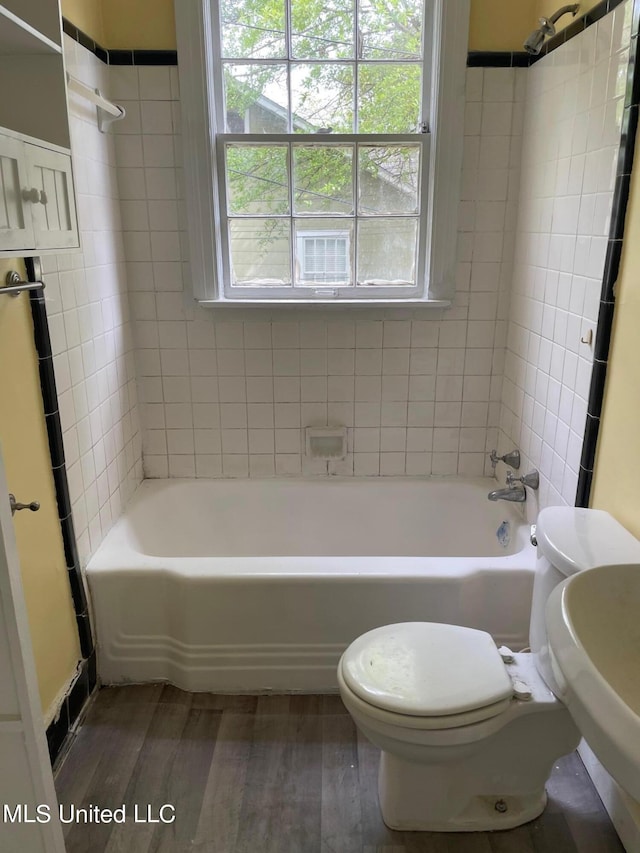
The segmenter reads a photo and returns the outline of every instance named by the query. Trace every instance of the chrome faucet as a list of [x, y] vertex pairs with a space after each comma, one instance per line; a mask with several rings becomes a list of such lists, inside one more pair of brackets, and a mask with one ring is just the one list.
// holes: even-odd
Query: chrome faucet
[[495, 469], [499, 461], [503, 461], [506, 465], [518, 470], [520, 467], [520, 452], [516, 449], [499, 457], [495, 449], [491, 451], [490, 459], [493, 469]]
[[536, 490], [539, 488], [539, 474], [537, 470], [531, 472], [520, 477], [514, 477], [513, 473], [510, 469], [507, 473], [506, 480], [507, 488], [499, 489], [490, 492], [487, 497], [490, 501], [505, 500], [511, 502], [524, 502], [526, 499], [526, 486]]
[[499, 489], [489, 492], [487, 497], [491, 501], [505, 500], [511, 502], [524, 502], [526, 499], [526, 491], [523, 485], [514, 483], [506, 488]]

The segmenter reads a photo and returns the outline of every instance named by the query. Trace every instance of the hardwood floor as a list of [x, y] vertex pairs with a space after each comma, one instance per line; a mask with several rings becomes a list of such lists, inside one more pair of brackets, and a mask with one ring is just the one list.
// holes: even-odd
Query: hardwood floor
[[[338, 696], [231, 696], [186, 693], [169, 686], [152, 685], [103, 689], [92, 706], [72, 748], [57, 775], [56, 785], [66, 818], [71, 807], [127, 808], [126, 823], [72, 823], [65, 826], [68, 853], [387, 853], [625, 853], [577, 754], [560, 760], [548, 784], [549, 803], [542, 817], [512, 831], [477, 834], [395, 833], [384, 826], [379, 813], [376, 789], [378, 750], [357, 732]], [[156, 819], [160, 805], [175, 804], [176, 818], [172, 824], [133, 822], [134, 805], [145, 819], [149, 803]]]

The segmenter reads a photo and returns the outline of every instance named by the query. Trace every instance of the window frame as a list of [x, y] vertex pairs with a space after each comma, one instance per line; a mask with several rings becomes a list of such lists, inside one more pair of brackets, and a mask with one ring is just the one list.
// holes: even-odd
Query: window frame
[[[400, 297], [392, 287], [368, 288], [337, 288], [335, 294], [313, 293], [313, 287], [292, 287], [287, 294], [269, 292], [270, 288], [235, 288], [233, 297], [225, 294], [221, 211], [224, 200], [219, 194], [220, 146], [224, 137], [230, 137], [216, 130], [216, 105], [222, 102], [222, 76], [214, 72], [215, 65], [211, 5], [216, 0], [181, 0], [176, 5], [176, 25], [178, 46], [184, 162], [184, 179], [191, 281], [194, 298], [203, 305], [343, 304], [448, 306], [455, 295], [455, 253], [463, 142], [464, 96], [470, 0], [433, 0], [431, 15], [434, 30], [431, 47], [430, 73], [424, 72], [431, 81], [429, 133], [411, 135], [413, 143], [428, 136], [428, 162], [423, 162], [424, 181], [428, 181], [428, 191], [422, 202], [420, 231], [425, 230], [426, 261], [419, 271], [424, 280], [424, 288], [410, 288]], [[374, 143], [385, 135], [358, 135], [358, 141]], [[338, 134], [326, 137], [327, 142], [339, 142]]]

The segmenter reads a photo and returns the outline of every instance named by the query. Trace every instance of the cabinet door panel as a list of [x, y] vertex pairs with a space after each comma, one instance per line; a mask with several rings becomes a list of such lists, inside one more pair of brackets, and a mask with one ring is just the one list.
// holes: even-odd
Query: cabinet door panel
[[40, 200], [32, 205], [32, 210], [36, 248], [44, 249], [61, 248], [72, 248], [79, 245], [70, 156], [27, 144], [25, 147], [30, 187], [37, 189], [40, 195]]
[[22, 192], [29, 186], [24, 154], [24, 143], [8, 137], [0, 136], [0, 250], [29, 250], [35, 247], [30, 207], [30, 203], [23, 201]]

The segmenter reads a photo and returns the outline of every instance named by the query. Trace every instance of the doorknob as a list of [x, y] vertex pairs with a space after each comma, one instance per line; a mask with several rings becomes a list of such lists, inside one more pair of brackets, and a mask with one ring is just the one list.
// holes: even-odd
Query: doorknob
[[40, 202], [40, 192], [37, 188], [33, 187], [31, 189], [22, 189], [22, 197], [24, 201], [30, 202], [36, 204]]
[[39, 511], [40, 507], [40, 503], [36, 501], [26, 504], [17, 502], [14, 494], [10, 493], [9, 496], [9, 500], [11, 511], [12, 516], [15, 515], [15, 512], [27, 509], [33, 512]]

